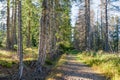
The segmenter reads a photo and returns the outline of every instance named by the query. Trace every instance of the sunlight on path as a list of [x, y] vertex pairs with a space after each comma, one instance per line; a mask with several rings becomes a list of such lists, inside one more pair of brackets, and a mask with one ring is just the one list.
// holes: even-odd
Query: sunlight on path
[[67, 55], [66, 57], [66, 61], [63, 65], [59, 66], [55, 71], [54, 69], [54, 73], [58, 75], [55, 76], [51, 79], [48, 80], [106, 80], [106, 78], [104, 76], [97, 73], [89, 67], [84, 64], [79, 62], [76, 60], [76, 56], [71, 55]]

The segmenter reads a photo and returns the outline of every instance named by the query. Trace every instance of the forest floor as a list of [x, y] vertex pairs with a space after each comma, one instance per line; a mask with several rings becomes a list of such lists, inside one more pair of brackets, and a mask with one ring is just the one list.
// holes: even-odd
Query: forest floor
[[[41, 73], [40, 74], [35, 72], [37, 56], [38, 55], [37, 52], [38, 51], [36, 48], [32, 49], [31, 48], [27, 48], [25, 49], [24, 50], [24, 66], [23, 79], [26, 80], [110, 80], [110, 79], [107, 78], [111, 78], [111, 80], [115, 80], [120, 80], [120, 59], [118, 55], [112, 54], [108, 54], [100, 51], [95, 53], [93, 52], [89, 53], [77, 51], [75, 50], [71, 50], [64, 53], [69, 53], [70, 54], [57, 55], [60, 57], [54, 57], [57, 59], [53, 60], [47, 60], [46, 63], [43, 68], [43, 72]], [[13, 79], [17, 76], [18, 72], [18, 63], [19, 61], [17, 56], [16, 51], [7, 51], [3, 49], [0, 49], [0, 80], [16, 80], [18, 79]]]
[[[47, 78], [46, 80], [107, 80], [105, 76], [97, 72], [90, 67], [89, 67], [86, 65], [80, 62], [76, 59], [78, 57], [76, 55], [68, 54], [70, 55], [66, 55], [66, 57], [62, 59], [64, 60], [64, 63], [56, 67], [52, 72]], [[62, 62], [63, 62], [63, 61], [59, 61]]]

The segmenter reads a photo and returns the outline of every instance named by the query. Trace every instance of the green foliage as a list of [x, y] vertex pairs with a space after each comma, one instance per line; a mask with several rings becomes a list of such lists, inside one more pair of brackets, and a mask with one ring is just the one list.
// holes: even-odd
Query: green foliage
[[17, 50], [18, 46], [16, 45], [14, 45], [14, 50]]
[[[53, 61], [53, 69], [52, 67], [53, 70], [58, 69], [56, 68], [64, 64], [66, 60], [66, 55], [64, 54], [60, 56], [59, 55], [59, 59], [58, 57], [57, 59]], [[49, 76], [48, 77], [47, 76], [45, 80], [54, 80], [52, 79], [56, 76], [56, 72], [51, 72]]]
[[109, 77], [113, 80], [120, 80], [117, 78], [120, 78], [120, 58], [117, 56], [113, 54], [106, 54], [102, 53], [104, 54], [92, 53], [82, 53], [84, 54], [79, 54], [78, 56], [78, 60], [83, 60], [81, 61], [85, 63], [90, 66], [91, 66], [96, 69], [96, 68], [100, 71], [104, 73], [107, 77]]
[[69, 54], [77, 54], [82, 53], [80, 51], [76, 50], [70, 50], [66, 52]]
[[46, 59], [45, 64], [48, 65], [53, 65], [52, 61], [48, 59]]
[[[39, 34], [38, 35], [39, 31], [39, 28], [38, 30], [39, 25], [39, 21], [41, 12], [40, 13], [41, 9], [42, 9], [40, 3], [39, 5], [35, 5], [32, 1], [33, 0], [26, 0], [22, 1], [23, 6], [21, 7], [23, 7], [22, 10], [23, 14], [22, 12], [23, 27], [23, 42], [25, 46], [27, 42], [26, 43], [28, 36], [29, 32], [28, 31], [28, 26], [30, 26], [30, 36], [31, 40], [30, 38], [31, 43], [30, 44], [35, 47], [36, 46], [38, 45], [38, 40], [39, 42], [38, 38]], [[38, 0], [36, 4], [40, 2]]]
[[68, 51], [70, 48], [71, 47], [69, 43], [62, 43], [59, 45], [61, 50]]
[[102, 60], [96, 59], [98, 58], [94, 58], [92, 59], [88, 60], [90, 61], [84, 62], [90, 66], [97, 65], [98, 65], [102, 63]]
[[39, 46], [38, 45], [37, 46], [38, 42], [36, 38], [37, 36], [32, 35], [32, 40], [31, 38], [32, 44], [33, 47]]
[[11, 68], [14, 63], [15, 65], [15, 62], [11, 61], [0, 60], [0, 65], [7, 68]]
[[2, 47], [2, 45], [4, 37], [4, 33], [1, 29], [0, 32], [0, 47]]

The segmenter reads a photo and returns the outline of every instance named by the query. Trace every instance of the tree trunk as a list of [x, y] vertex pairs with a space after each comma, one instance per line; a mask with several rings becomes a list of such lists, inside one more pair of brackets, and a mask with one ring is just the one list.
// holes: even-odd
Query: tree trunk
[[[27, 47], [30, 47], [31, 45], [31, 40], [30, 36], [31, 32], [31, 20], [29, 18], [28, 25], [28, 30], [27, 43]], [[29, 9], [29, 14], [28, 14], [30, 18], [31, 14], [31, 11]]]
[[21, 6], [22, 8], [21, 4], [21, 0], [19, 0], [18, 7], [18, 47], [19, 61], [20, 61], [19, 64], [19, 80], [23, 79], [22, 78], [23, 70], [23, 51], [22, 38], [22, 15]]
[[15, 0], [15, 5], [14, 18], [14, 30], [13, 34], [14, 44], [17, 44], [17, 40], [16, 29], [17, 21], [16, 23], [17, 16], [16, 18], [17, 12], [17, 0]]
[[[46, 49], [47, 45], [46, 47], [47, 43], [46, 45], [47, 39], [46, 33], [47, 25], [47, 16], [48, 18], [47, 12], [48, 14], [47, 8], [48, 10], [47, 0], [43, 0], [42, 6], [43, 10], [42, 9], [42, 14], [40, 22], [40, 30], [39, 39], [40, 37], [39, 42], [39, 52], [38, 50], [39, 54], [38, 61], [38, 66], [43, 66], [45, 62], [46, 56]], [[40, 70], [39, 68], [38, 70]]]
[[107, 9], [108, 5], [107, 7], [107, 0], [105, 0], [105, 18], [106, 22], [105, 33], [105, 51], [108, 51], [109, 50], [108, 39], [108, 20]]
[[16, 10], [17, 4], [16, 5], [16, 0], [13, 0], [13, 4], [12, 15], [12, 25], [11, 38], [11, 47], [12, 51], [14, 48], [14, 44], [18, 43], [17, 42], [16, 33], [16, 12], [17, 14]]
[[115, 42], [114, 45], [115, 43], [114, 47], [115, 45], [115, 51], [118, 52], [119, 50], [119, 19], [120, 18], [116, 17], [116, 29], [115, 27], [116, 32], [116, 36], [115, 39], [116, 37]]
[[8, 0], [7, 3], [7, 42], [6, 47], [7, 49], [11, 49], [10, 36], [10, 0]]
[[91, 32], [90, 28], [91, 30], [90, 21], [90, 0], [85, 0], [85, 14], [86, 28], [86, 47], [88, 51], [91, 49]]

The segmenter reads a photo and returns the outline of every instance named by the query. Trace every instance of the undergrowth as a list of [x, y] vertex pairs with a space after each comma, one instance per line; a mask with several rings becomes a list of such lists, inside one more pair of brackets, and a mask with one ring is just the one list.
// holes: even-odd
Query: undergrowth
[[56, 73], [56, 70], [58, 66], [60, 66], [65, 63], [65, 60], [66, 54], [63, 54], [62, 56], [54, 61], [53, 60], [53, 65], [52, 70], [53, 70], [50, 74], [45, 80], [54, 80], [55, 77], [62, 76], [62, 73], [58, 72], [60, 73]]
[[15, 62], [11, 61], [0, 60], [0, 65], [7, 68], [11, 68], [13, 64], [17, 64]]
[[85, 63], [86, 64], [92, 67], [94, 67], [92, 68], [100, 72], [101, 72], [106, 76], [112, 80], [120, 80], [120, 57], [115, 54], [110, 54], [102, 52], [103, 53], [99, 52], [92, 52], [86, 53], [88, 52], [84, 52], [77, 54], [77, 60], [78, 60]]
[[[18, 64], [19, 60], [19, 57], [16, 51], [12, 51], [1, 49], [0, 50], [0, 66], [8, 68], [11, 68], [14, 64]], [[26, 50], [25, 48], [23, 52], [24, 60], [25, 61], [31, 61], [36, 60], [37, 56], [37, 49], [35, 48], [31, 49], [33, 48], [26, 48]]]

